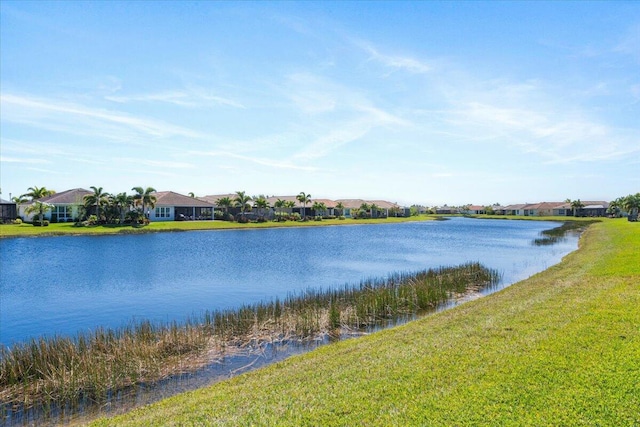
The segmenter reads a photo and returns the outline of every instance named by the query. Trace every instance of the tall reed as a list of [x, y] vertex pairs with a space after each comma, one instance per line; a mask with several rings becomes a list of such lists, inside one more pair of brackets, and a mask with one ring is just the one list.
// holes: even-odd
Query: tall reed
[[268, 302], [262, 302], [233, 309], [210, 311], [182, 323], [156, 324], [146, 321], [131, 324], [119, 329], [99, 328], [90, 333], [80, 334], [74, 338], [57, 336], [48, 338], [44, 337], [17, 344], [10, 348], [0, 348], [0, 404], [26, 408], [32, 405], [64, 404], [81, 401], [104, 401], [112, 393], [140, 383], [156, 381], [171, 375], [193, 369], [211, 360], [212, 349], [243, 345], [252, 342], [264, 340], [272, 341], [313, 338], [323, 334], [337, 334], [377, 325], [382, 321], [419, 313], [473, 289], [496, 283], [500, 274], [475, 262], [455, 267], [446, 267], [410, 273], [396, 273], [382, 279], [367, 279], [356, 285], [347, 285], [338, 289], [310, 289]]

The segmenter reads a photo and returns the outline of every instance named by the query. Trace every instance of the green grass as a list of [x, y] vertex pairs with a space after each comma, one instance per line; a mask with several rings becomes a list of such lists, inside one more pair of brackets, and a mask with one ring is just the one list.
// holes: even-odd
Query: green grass
[[640, 229], [640, 225], [622, 220], [605, 220], [590, 226], [581, 239], [580, 249], [566, 257], [560, 264], [495, 294], [410, 323], [361, 338], [339, 342], [203, 389], [179, 395], [115, 418], [98, 420], [92, 425], [248, 425], [335, 426], [367, 425], [390, 426], [418, 425], [445, 426], [505, 425], [640, 426]]
[[218, 221], [183, 221], [153, 222], [143, 227], [136, 227], [120, 225], [103, 225], [84, 227], [75, 227], [73, 223], [53, 223], [45, 227], [39, 227], [28, 224], [6, 224], [0, 225], [0, 238], [49, 236], [64, 235], [93, 235], [116, 234], [130, 234], [154, 232], [190, 231], [203, 230], [242, 229], [276, 228], [285, 227], [318, 226], [367, 224], [385, 224], [414, 221], [431, 220], [436, 219], [436, 216], [423, 215], [411, 217], [401, 218], [392, 217], [384, 219], [347, 219], [343, 220], [333, 219], [329, 220], [300, 222], [294, 221], [254, 223], [241, 224], [236, 222]]
[[229, 349], [259, 348], [266, 342], [314, 340], [328, 336], [343, 336], [363, 329], [376, 327], [386, 321], [417, 315], [466, 293], [497, 283], [500, 277], [499, 273], [485, 268], [478, 263], [468, 263], [457, 267], [444, 267], [409, 273], [391, 274], [385, 278], [364, 280], [358, 285], [349, 285], [336, 289], [307, 289], [282, 299], [243, 306], [239, 308], [213, 311], [190, 319], [182, 325], [174, 323], [166, 325], [142, 321], [117, 329], [101, 329], [71, 337], [44, 337], [17, 344], [8, 348], [0, 346], [0, 404], [9, 404], [24, 408], [60, 406], [77, 406], [87, 400], [102, 404], [109, 403], [108, 396], [142, 383], [149, 383], [203, 366], [227, 355]]

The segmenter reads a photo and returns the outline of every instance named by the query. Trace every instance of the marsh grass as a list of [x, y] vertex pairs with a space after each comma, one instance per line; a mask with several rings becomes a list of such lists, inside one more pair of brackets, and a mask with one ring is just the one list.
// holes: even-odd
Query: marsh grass
[[640, 309], [640, 224], [617, 219], [603, 219], [600, 223], [591, 225], [582, 235], [579, 249], [563, 258], [562, 262], [542, 272], [493, 294], [407, 324], [368, 335], [357, 340], [345, 340], [214, 385], [178, 395], [134, 410], [124, 415], [95, 421], [92, 426], [224, 425], [229, 426], [415, 426], [419, 425], [440, 426], [640, 426]]
[[597, 220], [584, 220], [580, 221], [565, 221], [560, 226], [545, 230], [540, 233], [542, 237], [534, 239], [532, 243], [537, 246], [552, 245], [564, 239], [567, 233], [575, 231], [580, 232], [587, 228], [589, 225], [601, 221]]
[[231, 309], [208, 312], [179, 324], [156, 324], [146, 321], [131, 324], [116, 330], [100, 328], [76, 337], [43, 337], [0, 349], [0, 402], [6, 410], [21, 411], [31, 407], [72, 406], [88, 402], [105, 402], [118, 391], [192, 370], [222, 356], [225, 350], [265, 342], [314, 339], [321, 335], [339, 335], [377, 325], [386, 320], [422, 312], [479, 287], [491, 285], [499, 280], [499, 274], [475, 262], [459, 266], [425, 270], [414, 273], [395, 273], [384, 279], [372, 279], [338, 289], [311, 289], [279, 299]]

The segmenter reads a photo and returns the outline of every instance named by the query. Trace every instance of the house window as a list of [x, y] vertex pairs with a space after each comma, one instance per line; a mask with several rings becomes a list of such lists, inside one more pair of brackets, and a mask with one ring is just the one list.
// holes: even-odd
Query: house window
[[66, 222], [72, 220], [72, 207], [68, 205], [64, 206], [63, 205], [59, 205], [53, 207], [51, 214], [52, 219], [55, 218], [59, 222]]
[[170, 207], [156, 207], [155, 214], [156, 218], [169, 218], [170, 216]]

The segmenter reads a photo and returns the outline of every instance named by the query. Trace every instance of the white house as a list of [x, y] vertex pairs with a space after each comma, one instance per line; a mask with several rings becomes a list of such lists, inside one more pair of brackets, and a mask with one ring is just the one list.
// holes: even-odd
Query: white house
[[[37, 201], [53, 205], [52, 209], [45, 213], [45, 219], [54, 222], [73, 222], [78, 218], [84, 205], [84, 196], [94, 194], [90, 191], [81, 188], [77, 188], [57, 193], [38, 199]], [[18, 215], [25, 221], [29, 222], [33, 220], [35, 213], [27, 214], [26, 211], [31, 204], [35, 201], [31, 201], [18, 205]]]

